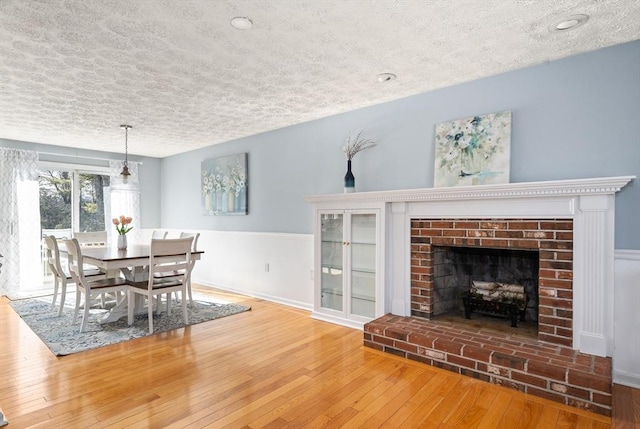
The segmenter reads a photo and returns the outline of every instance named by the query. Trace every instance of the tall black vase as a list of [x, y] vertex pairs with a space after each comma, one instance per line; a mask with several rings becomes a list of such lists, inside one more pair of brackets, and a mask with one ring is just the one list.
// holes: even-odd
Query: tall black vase
[[355, 179], [353, 174], [351, 170], [351, 160], [347, 160], [347, 170], [346, 174], [344, 178], [344, 192], [347, 193], [351, 193], [355, 191]]

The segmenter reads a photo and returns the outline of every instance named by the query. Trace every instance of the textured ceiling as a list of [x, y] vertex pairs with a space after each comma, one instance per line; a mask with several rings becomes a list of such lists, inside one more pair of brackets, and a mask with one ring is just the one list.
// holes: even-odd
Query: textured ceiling
[[[640, 38], [640, 0], [385, 0], [371, 1], [315, 0], [311, 1], [195, 0], [0, 0], [0, 138], [122, 153], [125, 139], [119, 124], [132, 124], [128, 146], [131, 154], [163, 157], [295, 124]], [[582, 26], [567, 32], [551, 32], [548, 27], [567, 15], [586, 14], [590, 19]], [[249, 30], [236, 30], [228, 24], [234, 16], [248, 16], [255, 25]], [[375, 76], [390, 71], [399, 77], [392, 82], [378, 83]]]

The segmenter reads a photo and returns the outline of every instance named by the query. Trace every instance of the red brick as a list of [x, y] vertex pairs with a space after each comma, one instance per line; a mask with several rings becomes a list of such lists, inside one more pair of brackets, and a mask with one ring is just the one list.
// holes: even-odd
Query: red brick
[[539, 278], [539, 287], [548, 287], [564, 289], [572, 289], [572, 280], [563, 280], [555, 279]]
[[394, 327], [387, 327], [384, 332], [385, 336], [391, 338], [400, 340], [405, 341], [407, 340], [408, 334], [407, 332]]
[[539, 387], [543, 388], [547, 387], [547, 380], [543, 378], [538, 377], [525, 373], [518, 372], [514, 370], [511, 374], [511, 378], [522, 383]]
[[573, 240], [573, 233], [572, 231], [570, 232], [556, 232], [556, 237], [554, 237], [558, 240], [566, 240], [568, 241]]
[[467, 345], [465, 345], [462, 350], [462, 356], [468, 357], [468, 358], [477, 360], [485, 362], [489, 362], [492, 351], [487, 349], [484, 349], [480, 347], [476, 347]]
[[418, 350], [418, 348], [416, 345], [400, 341], [395, 341], [393, 345], [394, 348], [401, 350], [403, 350], [407, 352], [417, 354]]
[[514, 230], [514, 229], [525, 230], [536, 230], [540, 229], [539, 227], [539, 223], [535, 221], [509, 221], [508, 228]]
[[572, 290], [568, 290], [558, 289], [557, 292], [557, 297], [561, 299], [567, 299], [571, 300], [573, 298], [573, 294]]
[[540, 389], [533, 387], [527, 387], [526, 393], [530, 394], [547, 399], [564, 404], [566, 403], [565, 397], [557, 393], [554, 393], [547, 390]]
[[448, 354], [447, 357], [447, 361], [452, 364], [472, 369], [475, 369], [476, 363], [475, 361], [461, 357], [457, 355], [452, 354]]
[[511, 355], [501, 353], [497, 352], [493, 352], [491, 356], [491, 363], [505, 367], [520, 370], [524, 370], [527, 360], [523, 358]]
[[544, 221], [540, 222], [540, 229], [558, 230], [573, 231], [573, 223], [570, 219], [566, 221], [560, 221], [548, 222]]
[[568, 279], [572, 280], [573, 278], [573, 271], [557, 271], [557, 278], [560, 279]]
[[431, 221], [431, 227], [434, 228], [446, 229], [453, 228], [453, 221], [449, 221], [448, 221], [437, 220]]
[[480, 239], [474, 238], [455, 238], [454, 243], [456, 245], [466, 246], [475, 247], [480, 245]]
[[545, 316], [539, 316], [539, 324], [550, 325], [555, 326], [559, 326], [563, 327], [568, 328], [572, 327], [572, 320], [568, 319], [564, 319], [543, 315]]
[[372, 337], [372, 341], [379, 344], [389, 346], [393, 346], [394, 342], [393, 340], [387, 337], [377, 335], [373, 335]]
[[[554, 269], [548, 269], [540, 268], [538, 274], [540, 278], [550, 279], [554, 279], [558, 278], [558, 275], [559, 271]], [[541, 264], [545, 261], [540, 260], [540, 264]]]
[[454, 240], [453, 238], [445, 237], [434, 237], [430, 240], [433, 245], [452, 245], [454, 244]]
[[480, 228], [483, 229], [507, 229], [507, 222], [501, 221], [484, 221], [480, 223]]
[[420, 235], [423, 236], [440, 236], [443, 234], [443, 230], [441, 229], [429, 228], [431, 229], [422, 229]]
[[597, 392], [594, 392], [592, 396], [592, 401], [603, 406], [606, 406], [611, 407], [612, 405], [612, 396], [610, 395], [605, 394], [601, 394]]
[[539, 248], [539, 242], [536, 240], [528, 240], [524, 239], [522, 240], [510, 240], [509, 242], [509, 246], [510, 248], [519, 249], [535, 249]]
[[612, 379], [609, 377], [599, 375], [571, 369], [569, 369], [567, 379], [568, 383], [574, 385], [611, 394], [612, 389]]
[[478, 229], [480, 224], [479, 222], [475, 221], [454, 221], [454, 228], [463, 229]]
[[593, 367], [594, 373], [606, 376], [611, 377], [612, 367], [612, 358], [600, 357], [594, 356], [595, 361]]
[[572, 308], [572, 300], [566, 300], [555, 298], [551, 298], [540, 296], [539, 299], [539, 306], [548, 306], [556, 308], [560, 307], [561, 308], [565, 308], [567, 309]]
[[572, 262], [570, 261], [550, 261], [546, 260], [544, 261], [540, 261], [540, 269], [565, 270], [572, 270]]
[[524, 238], [524, 232], [522, 231], [516, 231], [508, 230], [502, 231], [498, 230], [497, 232], [496, 230], [494, 236], [497, 238], [511, 238], [513, 239]]
[[415, 344], [429, 348], [433, 348], [433, 343], [437, 337], [421, 334], [410, 333], [408, 337], [408, 341]]
[[448, 237], [464, 237], [468, 234], [466, 230], [458, 229], [446, 229], [448, 230], [443, 230], [443, 234], [441, 235]]
[[466, 233], [470, 237], [477, 237], [481, 238], [488, 237], [494, 237], [494, 231], [490, 230], [471, 230]]
[[497, 239], [484, 238], [480, 241], [482, 246], [502, 248], [507, 248], [508, 246], [509, 240]]
[[547, 378], [563, 382], [566, 380], [566, 375], [567, 369], [557, 366], [550, 365], [549, 363], [543, 363], [535, 361], [529, 361], [527, 364], [527, 372]]
[[572, 345], [572, 338], [559, 337], [557, 336], [541, 333], [539, 333], [539, 337], [540, 341], [545, 341], [551, 343], [567, 346], [567, 347], [571, 347]]
[[546, 240], [540, 242], [540, 247], [541, 249], [545, 249], [572, 250], [573, 248], [573, 242], [571, 241], [562, 241]]
[[540, 240], [545, 240], [554, 239], [555, 234], [553, 232], [543, 231], [524, 231], [524, 237], [526, 238]]
[[448, 353], [452, 353], [460, 355], [461, 350], [462, 346], [458, 343], [441, 339], [442, 338], [437, 338], [433, 345], [434, 349], [443, 351]]
[[567, 398], [567, 405], [584, 410], [600, 414], [607, 416], [611, 416], [611, 411], [610, 407], [602, 407], [598, 405], [591, 402], [581, 400], [573, 398]]

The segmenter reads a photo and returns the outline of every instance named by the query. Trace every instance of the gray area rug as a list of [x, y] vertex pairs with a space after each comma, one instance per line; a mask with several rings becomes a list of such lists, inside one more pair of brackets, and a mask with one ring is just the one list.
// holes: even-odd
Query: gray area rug
[[[81, 315], [73, 325], [73, 307], [66, 307], [61, 317], [57, 315], [58, 311], [51, 311], [51, 296], [36, 298], [32, 298], [13, 301], [9, 303], [16, 312], [25, 322], [40, 338], [55, 355], [62, 356], [146, 336], [148, 335], [148, 319], [146, 314], [136, 315], [132, 325], [128, 327], [126, 316], [115, 322], [103, 324], [96, 322], [109, 310], [96, 307], [90, 309], [90, 315], [84, 333], [79, 333]], [[189, 308], [188, 326], [240, 313], [252, 309], [249, 307], [232, 303], [220, 303], [198, 300], [194, 299], [194, 303]], [[154, 315], [154, 334], [177, 329], [185, 326], [182, 313], [181, 304], [173, 303], [171, 316], [167, 316], [166, 311]]]

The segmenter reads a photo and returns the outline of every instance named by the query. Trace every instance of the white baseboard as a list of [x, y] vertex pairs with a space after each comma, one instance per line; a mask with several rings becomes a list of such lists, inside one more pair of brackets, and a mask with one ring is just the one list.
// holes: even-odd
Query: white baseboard
[[619, 384], [634, 388], [640, 389], [640, 375], [636, 374], [631, 374], [623, 372], [618, 370], [613, 370], [613, 381], [615, 384]]
[[200, 285], [214, 288], [241, 295], [250, 296], [248, 297], [263, 299], [272, 302], [292, 307], [311, 312], [314, 306], [305, 303], [270, 295], [257, 293], [249, 291], [242, 290], [228, 286], [229, 285], [214, 284], [203, 280], [195, 279], [194, 277], [193, 282]]

